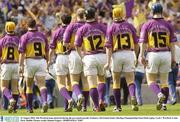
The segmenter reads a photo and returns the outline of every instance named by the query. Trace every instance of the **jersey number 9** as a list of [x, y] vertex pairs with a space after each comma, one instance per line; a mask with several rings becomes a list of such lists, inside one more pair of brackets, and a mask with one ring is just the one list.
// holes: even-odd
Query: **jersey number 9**
[[41, 43], [39, 42], [35, 42], [34, 45], [35, 56], [42, 56], [42, 50]]

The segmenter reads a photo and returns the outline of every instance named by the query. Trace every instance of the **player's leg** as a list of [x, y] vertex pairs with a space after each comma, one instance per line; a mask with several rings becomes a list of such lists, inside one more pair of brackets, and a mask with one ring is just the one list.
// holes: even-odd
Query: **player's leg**
[[9, 89], [9, 80], [1, 80], [1, 89], [3, 94], [9, 101], [8, 112], [11, 113], [12, 113], [16, 102], [13, 97]]
[[69, 93], [68, 89], [66, 87], [66, 75], [57, 75], [57, 81], [56, 81], [61, 95], [68, 101], [68, 105], [67, 110], [65, 107], [65, 111], [68, 112], [72, 111], [72, 98]]
[[24, 73], [25, 80], [26, 90], [25, 88], [26, 94], [27, 108], [27, 112], [32, 113], [33, 113], [33, 104], [32, 106], [33, 98], [33, 92], [34, 76], [36, 68], [34, 65], [35, 64], [37, 64], [37, 61], [33, 59], [27, 59], [25, 60]]
[[159, 53], [158, 53], [151, 52], [147, 53], [148, 66], [146, 68], [146, 75], [147, 81], [149, 86], [156, 95], [158, 97], [158, 101], [156, 107], [157, 110], [160, 110], [162, 108], [162, 104], [165, 98], [164, 94], [161, 91], [160, 86], [156, 83], [157, 77], [158, 79], [158, 74], [160, 66], [161, 60], [162, 55], [159, 55]]
[[9, 113], [12, 113], [16, 102], [13, 97], [11, 93], [9, 88], [9, 84], [11, 79], [12, 73], [12, 65], [8, 64], [2, 64], [1, 67], [1, 90], [4, 96], [8, 99], [9, 103], [8, 110]]
[[70, 75], [71, 79], [71, 80], [73, 91], [76, 95], [78, 99], [77, 102], [77, 110], [80, 111], [81, 111], [82, 107], [82, 104], [84, 100], [84, 98], [80, 89], [80, 84], [79, 86], [80, 78], [80, 74], [72, 74]]
[[13, 97], [16, 102], [14, 108], [14, 112], [16, 112], [17, 108], [18, 110], [17, 104], [19, 96], [18, 83], [19, 76], [18, 73], [18, 64], [13, 64], [15, 65], [11, 67], [13, 67], [13, 71], [11, 84], [11, 88]]
[[82, 87], [82, 91], [84, 98], [84, 100], [82, 106], [82, 110], [80, 111], [86, 112], [87, 110], [87, 106], [89, 99], [89, 85], [87, 81], [87, 76], [86, 78], [82, 72], [81, 77]]
[[136, 87], [134, 81], [135, 79], [134, 72], [127, 72], [126, 71], [125, 76], [128, 86], [129, 92], [131, 99], [132, 110], [137, 111], [138, 111], [138, 109], [136, 97], [135, 93], [136, 89]]
[[120, 112], [122, 110], [121, 105], [121, 99], [120, 84], [120, 72], [112, 72], [113, 84], [113, 94], [115, 99], [116, 107], [114, 108], [114, 112]]
[[[72, 99], [73, 90], [72, 89], [72, 85], [70, 80], [70, 76], [68, 75], [67, 74], [66, 81], [66, 87], [69, 93], [69, 94], [71, 97]], [[68, 101], [66, 100], [67, 101], [67, 105], [66, 105], [68, 109]]]
[[76, 51], [71, 51], [71, 53], [69, 55], [69, 65], [70, 77], [72, 85], [73, 91], [76, 95], [78, 99], [77, 102], [77, 109], [79, 112], [82, 108], [82, 104], [84, 100], [84, 98], [81, 91], [79, 82], [80, 82], [81, 75], [82, 69], [82, 62], [80, 57]]
[[116, 107], [114, 108], [114, 112], [118, 112], [122, 111], [121, 104], [121, 99], [120, 84], [120, 73], [122, 70], [122, 66], [123, 62], [122, 57], [122, 53], [120, 52], [115, 52], [114, 54], [113, 52], [112, 59], [112, 70], [111, 68], [112, 72], [113, 86], [113, 94], [115, 99]]
[[48, 109], [47, 98], [47, 89], [45, 83], [45, 76], [36, 75], [36, 77], [35, 77], [37, 81], [38, 86], [39, 86], [41, 98], [42, 100], [42, 108], [41, 112], [45, 113], [45, 111], [46, 113]]
[[143, 105], [142, 95], [141, 91], [141, 87], [144, 76], [144, 73], [140, 72], [135, 72], [135, 78], [136, 92], [136, 96], [138, 104], [139, 105]]
[[16, 112], [17, 108], [18, 110], [17, 104], [19, 96], [18, 85], [18, 80], [16, 79], [17, 80], [13, 80], [11, 81], [11, 85], [12, 95], [13, 97], [16, 102], [14, 106], [14, 112]]
[[168, 81], [168, 73], [160, 73], [161, 85], [161, 91], [165, 96], [165, 101], [164, 99], [162, 108], [163, 110], [167, 110], [166, 106], [169, 95]]
[[53, 79], [49, 79], [44, 82], [46, 82], [47, 94], [47, 99], [49, 108], [52, 108], [53, 110], [54, 106], [54, 102], [53, 93], [55, 85], [55, 80]]
[[98, 88], [99, 100], [99, 104], [101, 111], [105, 111], [105, 96], [106, 90], [105, 75], [104, 66], [106, 63], [106, 54], [101, 53], [95, 56], [98, 64], [97, 65], [98, 75], [97, 79], [98, 77], [97, 81], [98, 79]]
[[169, 52], [163, 52], [158, 55], [161, 55], [161, 64], [159, 70], [160, 74], [161, 86], [161, 92], [164, 94], [165, 98], [163, 102], [162, 107], [163, 110], [167, 110], [166, 105], [169, 95], [168, 80], [168, 76], [171, 69], [171, 53]]
[[99, 100], [99, 104], [101, 111], [105, 111], [105, 96], [106, 90], [105, 79], [105, 75], [98, 75], [98, 88]]
[[165, 98], [164, 94], [162, 93], [160, 87], [156, 82], [157, 78], [157, 74], [151, 73], [146, 73], [146, 76], [148, 84], [152, 91], [155, 93], [158, 98], [158, 100], [156, 108], [158, 110], [160, 110], [162, 107], [163, 102]]
[[33, 100], [33, 90], [34, 78], [25, 78], [26, 86], [26, 97], [27, 101], [26, 99], [27, 103], [28, 106], [27, 107], [29, 113], [33, 113], [33, 108], [32, 104]]
[[100, 111], [99, 106], [99, 97], [97, 87], [97, 76], [95, 75], [90, 75], [86, 77], [88, 78], [87, 79], [89, 86], [90, 90], [89, 93], [91, 97], [94, 104], [94, 111], [99, 112]]
[[56, 75], [57, 77], [57, 81], [56, 81], [61, 95], [68, 101], [68, 106], [66, 110], [66, 104], [65, 107], [65, 111], [70, 112], [72, 111], [72, 102], [73, 104], [72, 98], [69, 93], [68, 89], [66, 87], [66, 83], [67, 77], [69, 73], [68, 60], [68, 55], [58, 55], [56, 59], [55, 68]]

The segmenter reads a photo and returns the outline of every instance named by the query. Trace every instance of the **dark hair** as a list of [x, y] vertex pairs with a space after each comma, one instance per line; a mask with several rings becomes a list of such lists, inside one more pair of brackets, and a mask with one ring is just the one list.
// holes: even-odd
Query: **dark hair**
[[29, 28], [33, 28], [36, 27], [36, 21], [32, 18], [28, 18], [28, 23], [27, 23]]
[[64, 13], [61, 17], [61, 20], [63, 24], [69, 24], [71, 21], [71, 16], [70, 15], [65, 13], [65, 15]]
[[78, 15], [80, 19], [83, 19], [84, 17], [84, 13], [79, 13]]
[[87, 8], [85, 12], [86, 20], [92, 19], [95, 18], [95, 14], [96, 10], [94, 7], [90, 7], [88, 8]]

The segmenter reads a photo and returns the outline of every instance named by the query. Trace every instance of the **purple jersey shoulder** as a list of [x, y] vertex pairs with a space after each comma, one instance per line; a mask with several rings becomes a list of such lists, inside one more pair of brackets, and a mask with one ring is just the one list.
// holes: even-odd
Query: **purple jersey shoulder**
[[68, 25], [64, 33], [64, 38], [63, 39], [65, 43], [70, 43], [70, 41], [72, 34], [75, 34], [79, 28], [85, 24], [85, 22], [76, 22], [74, 23], [70, 23], [72, 24]]
[[63, 37], [65, 30], [67, 26], [62, 26], [60, 27], [54, 31], [54, 32], [51, 39], [50, 43], [50, 47], [51, 49], [55, 49], [56, 47], [57, 41], [63, 41]]

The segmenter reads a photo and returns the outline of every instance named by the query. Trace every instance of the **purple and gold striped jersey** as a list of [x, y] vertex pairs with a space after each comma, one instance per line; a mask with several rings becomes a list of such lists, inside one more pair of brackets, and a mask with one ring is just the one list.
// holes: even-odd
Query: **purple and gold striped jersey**
[[0, 53], [1, 63], [17, 63], [19, 59], [19, 54], [18, 50], [19, 42], [19, 38], [17, 36], [13, 35], [6, 34], [0, 41]]
[[48, 54], [49, 49], [48, 45], [48, 41], [44, 34], [40, 32], [36, 31], [29, 31], [23, 35], [20, 40], [20, 44], [19, 49], [20, 53], [25, 53], [26, 58], [45, 58], [45, 55]]
[[177, 40], [174, 34], [174, 31], [172, 25], [168, 22], [166, 21], [162, 18], [158, 18], [156, 19], [152, 19], [147, 22], [143, 25], [141, 29], [140, 38], [139, 42], [146, 43], [148, 44], [148, 50], [146, 51], [169, 51], [170, 43], [172, 42], [176, 42]]
[[80, 47], [82, 46], [82, 48], [85, 54], [94, 54], [102, 52], [105, 52], [104, 47], [106, 31], [106, 25], [96, 22], [90, 22], [86, 23], [79, 29], [78, 30], [75, 37], [75, 41], [74, 45]]
[[133, 25], [125, 21], [120, 21], [118, 22], [113, 22], [113, 23], [107, 30], [107, 32], [106, 36], [107, 40], [105, 44], [105, 47], [111, 48], [114, 50], [112, 51], [123, 50], [134, 50], [134, 44], [138, 43], [138, 38], [136, 34], [136, 31]]
[[55, 49], [56, 54], [64, 54], [66, 52], [66, 48], [67, 47], [63, 46], [63, 37], [65, 30], [67, 26], [62, 26], [60, 27], [53, 33], [52, 38], [50, 43], [50, 47], [51, 49]]
[[77, 31], [81, 26], [85, 24], [85, 22], [75, 22], [77, 23], [72, 23], [69, 25], [67, 27], [64, 33], [64, 39], [63, 39], [65, 43], [69, 43], [70, 45], [70, 49], [75, 49], [74, 45], [75, 37]]

